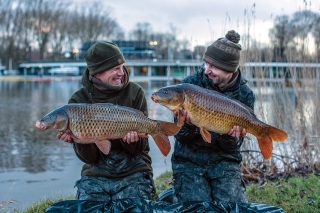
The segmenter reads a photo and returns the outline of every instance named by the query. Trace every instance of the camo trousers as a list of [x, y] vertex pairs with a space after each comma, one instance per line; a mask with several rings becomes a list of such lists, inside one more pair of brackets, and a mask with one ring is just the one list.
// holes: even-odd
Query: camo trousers
[[152, 175], [148, 173], [143, 172], [139, 172], [122, 178], [110, 178], [91, 176], [82, 176], [81, 179], [76, 182], [75, 187], [78, 187], [76, 198], [80, 200], [89, 200], [102, 201], [107, 203], [111, 201], [116, 199], [131, 198], [139, 198], [151, 200], [152, 196], [155, 191]]
[[182, 172], [174, 172], [173, 176], [174, 180], [174, 184], [175, 194], [179, 202], [190, 201], [211, 201], [216, 200], [226, 202], [234, 202], [239, 203], [244, 202], [248, 202], [246, 198], [245, 191], [245, 185], [241, 177], [239, 165], [234, 163], [227, 163], [223, 162], [215, 166], [213, 169], [207, 168], [205, 173], [202, 174], [195, 172], [199, 166], [194, 166], [194, 168], [190, 165]]

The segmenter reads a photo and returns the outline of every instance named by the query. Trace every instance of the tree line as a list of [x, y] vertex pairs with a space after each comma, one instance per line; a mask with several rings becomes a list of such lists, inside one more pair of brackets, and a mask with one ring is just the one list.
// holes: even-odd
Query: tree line
[[[168, 32], [154, 32], [151, 25], [147, 22], [143, 23], [137, 23], [133, 30], [126, 36], [125, 32], [112, 16], [112, 9], [108, 7], [102, 7], [98, 2], [87, 3], [84, 5], [76, 4], [70, 0], [0, 0], [0, 62], [8, 68], [10, 60], [13, 68], [17, 68], [19, 62], [31, 60], [31, 51], [35, 49], [39, 50], [39, 56], [40, 60], [50, 59], [51, 60], [64, 60], [62, 52], [73, 52], [74, 47], [78, 47], [83, 43], [88, 41], [107, 40], [127, 40], [150, 41], [158, 41], [154, 48], [157, 56], [161, 58], [168, 58], [170, 53], [177, 54], [179, 50], [192, 52], [192, 57], [198, 57], [203, 54], [205, 47], [199, 46], [190, 51], [190, 41], [177, 39], [180, 30], [175, 26], [171, 24]], [[271, 46], [267, 47], [260, 46], [258, 42], [251, 38], [249, 33], [244, 36], [248, 39], [245, 47], [247, 55], [246, 61], [262, 61], [266, 60], [281, 61], [293, 60], [296, 61], [320, 61], [320, 15], [310, 10], [307, 9], [296, 12], [290, 17], [287, 15], [277, 16], [274, 20], [274, 25], [270, 32], [269, 36], [271, 41]], [[310, 40], [314, 43], [314, 54], [310, 54], [308, 47]], [[253, 51], [258, 51], [260, 56], [258, 59]], [[172, 57], [179, 57], [175, 55]]]

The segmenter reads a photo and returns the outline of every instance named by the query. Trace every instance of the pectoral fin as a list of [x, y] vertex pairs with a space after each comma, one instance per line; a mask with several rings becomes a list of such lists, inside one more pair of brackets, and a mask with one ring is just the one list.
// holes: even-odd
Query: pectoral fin
[[141, 138], [148, 138], [148, 137], [147, 133], [138, 133], [138, 136]]
[[107, 140], [103, 139], [105, 140], [101, 140], [96, 142], [95, 143], [101, 152], [102, 152], [106, 155], [108, 155], [109, 152], [111, 148], [111, 142]]
[[179, 111], [178, 109], [178, 121], [177, 126], [180, 127], [182, 126], [184, 122], [183, 118], [183, 114], [180, 109]]
[[202, 137], [204, 140], [205, 141], [209, 143], [211, 143], [211, 135], [207, 130], [202, 127], [200, 127], [200, 133], [202, 136]]

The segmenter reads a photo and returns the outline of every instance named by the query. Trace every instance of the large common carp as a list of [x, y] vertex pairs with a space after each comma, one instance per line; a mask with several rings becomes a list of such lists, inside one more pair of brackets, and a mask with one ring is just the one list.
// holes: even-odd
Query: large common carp
[[151, 98], [153, 101], [162, 105], [173, 111], [178, 112], [178, 126], [182, 125], [180, 110], [186, 110], [192, 123], [200, 128], [200, 132], [204, 140], [210, 143], [211, 139], [210, 131], [222, 134], [226, 134], [231, 130], [233, 126], [240, 126], [241, 132], [243, 127], [248, 132], [254, 135], [257, 139], [262, 154], [265, 159], [269, 159], [272, 155], [273, 141], [281, 142], [287, 139], [287, 134], [283, 131], [267, 124], [259, 120], [254, 113], [252, 109], [234, 99], [229, 98], [215, 91], [203, 88], [196, 85], [183, 83], [162, 88], [152, 94]]
[[129, 132], [136, 131], [140, 137], [147, 137], [146, 134], [150, 134], [159, 148], [163, 155], [167, 156], [171, 148], [168, 136], [174, 135], [179, 131], [179, 127], [173, 123], [163, 121], [153, 120], [144, 115], [141, 111], [127, 107], [106, 103], [104, 104], [67, 104], [50, 112], [37, 122], [35, 126], [41, 130], [52, 129], [67, 133], [73, 138], [75, 142], [84, 144], [95, 143], [102, 152], [107, 155], [109, 153], [111, 146], [110, 139], [117, 139], [122, 138]]

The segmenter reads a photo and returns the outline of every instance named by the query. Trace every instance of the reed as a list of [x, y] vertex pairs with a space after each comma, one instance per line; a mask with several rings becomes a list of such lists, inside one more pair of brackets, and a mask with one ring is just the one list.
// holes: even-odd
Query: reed
[[[314, 68], [302, 67], [304, 68], [290, 67], [284, 68], [274, 68], [271, 73], [269, 69], [263, 68], [247, 69], [250, 73], [250, 86], [255, 92], [256, 96], [255, 113], [262, 120], [269, 124], [277, 127], [286, 131], [289, 136], [287, 140], [281, 143], [274, 143], [273, 157], [269, 160], [265, 161], [260, 154], [256, 139], [252, 136], [250, 140], [246, 139], [242, 146], [243, 158], [243, 172], [244, 178], [248, 181], [260, 181], [266, 178], [275, 178], [281, 176], [289, 176], [298, 173], [309, 173], [315, 171], [319, 171], [320, 168], [318, 160], [319, 152], [319, 125], [320, 115], [318, 107], [320, 103], [319, 86], [319, 74]], [[270, 73], [274, 79], [270, 79]], [[259, 81], [254, 79], [260, 79]]]

